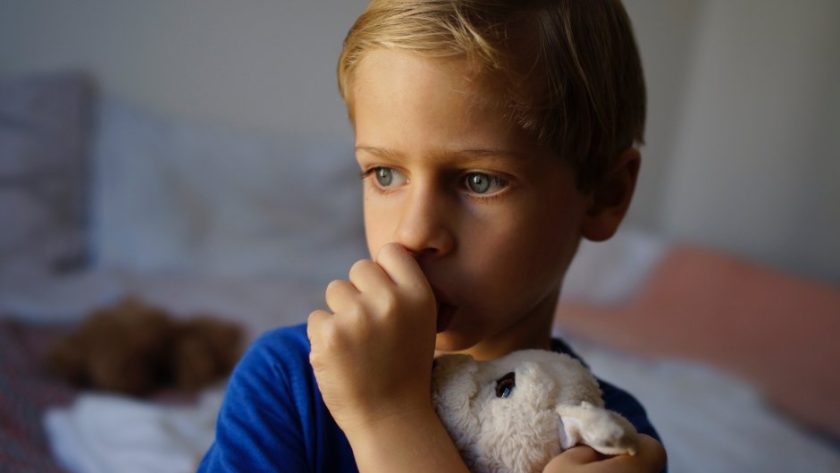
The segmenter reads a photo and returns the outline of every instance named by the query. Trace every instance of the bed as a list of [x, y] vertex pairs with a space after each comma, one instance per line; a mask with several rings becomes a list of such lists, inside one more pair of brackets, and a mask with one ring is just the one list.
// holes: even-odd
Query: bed
[[[0, 227], [0, 398], [0, 471], [85, 472], [189, 472], [212, 437], [214, 415], [223, 386], [215, 386], [188, 401], [156, 397], [142, 400], [76, 389], [47, 374], [40, 360], [49, 346], [95, 309], [131, 294], [181, 317], [201, 311], [240, 322], [251, 339], [271, 327], [302, 322], [311, 309], [322, 305], [322, 288], [364, 254], [357, 179], [348, 140], [303, 135], [263, 137], [202, 123], [187, 123], [154, 114], [98, 92], [90, 76], [67, 72], [0, 80]], [[613, 241], [598, 245], [584, 244], [569, 274], [555, 329], [587, 359], [595, 373], [632, 391], [645, 403], [666, 444], [671, 472], [741, 472], [840, 472], [840, 414], [838, 380], [830, 368], [840, 362], [834, 338], [840, 331], [840, 294], [835, 286], [786, 275], [711, 249], [693, 247], [638, 231], [623, 231]]]

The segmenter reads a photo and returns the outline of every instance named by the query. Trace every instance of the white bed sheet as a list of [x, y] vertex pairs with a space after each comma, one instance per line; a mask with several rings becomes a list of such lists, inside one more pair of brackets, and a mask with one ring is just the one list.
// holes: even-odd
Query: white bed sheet
[[223, 392], [222, 386], [204, 392], [195, 405], [162, 405], [121, 396], [93, 393], [79, 395], [71, 406], [50, 409], [42, 419], [53, 453], [60, 464], [72, 473], [189, 473], [194, 471], [214, 437], [216, 418]]

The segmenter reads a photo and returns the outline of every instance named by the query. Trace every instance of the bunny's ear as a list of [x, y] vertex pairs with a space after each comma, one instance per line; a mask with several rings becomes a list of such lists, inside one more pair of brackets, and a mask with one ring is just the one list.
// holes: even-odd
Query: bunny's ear
[[559, 423], [561, 431], [561, 439], [564, 449], [577, 444], [586, 444], [604, 455], [635, 454], [637, 450], [637, 433], [634, 426], [626, 419], [617, 413], [595, 405], [583, 400], [579, 405], [557, 405], [556, 410], [559, 417]]

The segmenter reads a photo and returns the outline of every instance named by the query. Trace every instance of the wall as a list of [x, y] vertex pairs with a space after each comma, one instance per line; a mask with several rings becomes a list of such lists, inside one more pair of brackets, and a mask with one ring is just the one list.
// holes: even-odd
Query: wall
[[237, 127], [270, 132], [280, 130], [311, 133], [350, 133], [335, 83], [335, 64], [346, 30], [366, 2], [361, 0], [247, 0], [234, 2], [225, 0], [80, 0], [68, 1], [28, 0], [0, 0], [0, 73], [53, 69], [62, 66], [81, 67], [94, 73], [107, 92], [174, 116], [231, 124]]
[[664, 186], [660, 227], [674, 238], [695, 241], [730, 250], [757, 260], [804, 274], [840, 282], [840, 166], [840, 55], [837, 48], [840, 43], [840, 3], [833, 0], [810, 0], [802, 3], [783, 0], [748, 1], [710, 0], [703, 3], [695, 53], [688, 79], [679, 130]]
[[669, 173], [683, 110], [685, 92], [696, 39], [701, 2], [697, 0], [626, 0], [625, 5], [631, 18], [642, 58], [648, 92], [648, 108], [645, 145], [642, 149], [643, 162], [636, 193], [627, 223], [638, 227], [654, 229], [659, 229], [663, 205], [665, 188], [662, 184]]

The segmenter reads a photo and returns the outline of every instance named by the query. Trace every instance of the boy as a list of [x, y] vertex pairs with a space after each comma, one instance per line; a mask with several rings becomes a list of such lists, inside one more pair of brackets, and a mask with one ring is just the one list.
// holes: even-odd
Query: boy
[[[219, 417], [216, 440], [203, 461], [199, 471], [380, 472], [466, 472], [466, 468], [434, 412], [430, 398], [431, 362], [437, 353], [464, 352], [478, 359], [492, 359], [520, 348], [569, 349], [550, 335], [554, 310], [564, 275], [582, 237], [598, 241], [612, 237], [630, 204], [641, 159], [633, 144], [642, 141], [646, 97], [639, 58], [626, 13], [618, 0], [373, 0], [349, 32], [339, 63], [339, 86], [354, 128], [357, 160], [362, 170], [366, 237], [372, 260], [359, 261], [350, 269], [348, 279], [330, 283], [325, 291], [328, 309], [311, 312], [307, 326], [280, 329], [263, 336], [249, 351], [233, 374]], [[638, 455], [601, 458], [587, 447], [574, 447], [550, 461], [545, 472], [656, 472], [664, 468], [664, 453], [642, 407], [627, 393], [602, 382], [607, 407], [623, 413], [643, 434]]]

